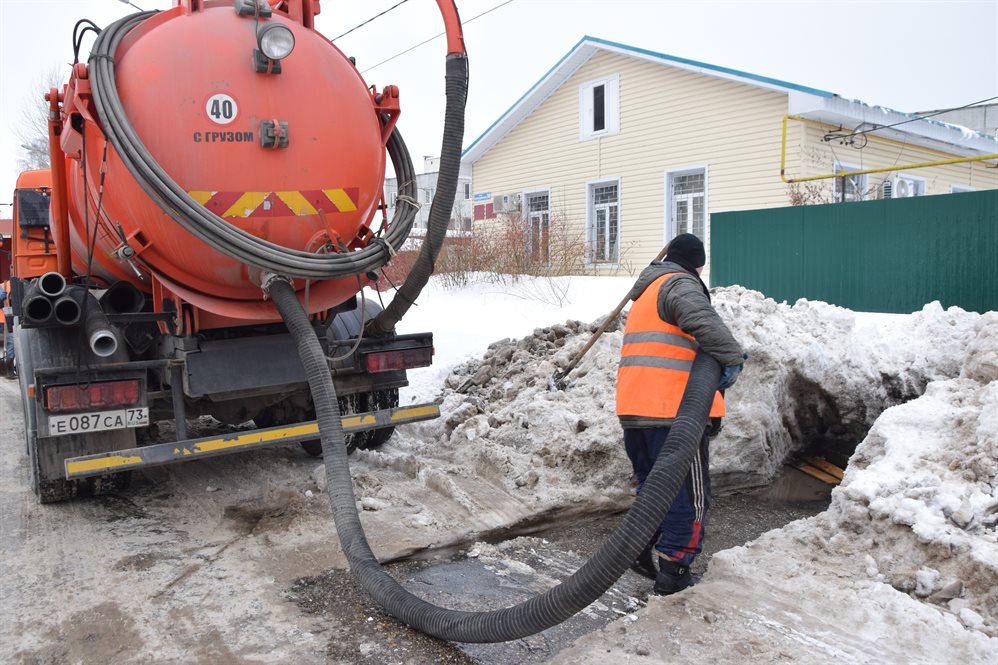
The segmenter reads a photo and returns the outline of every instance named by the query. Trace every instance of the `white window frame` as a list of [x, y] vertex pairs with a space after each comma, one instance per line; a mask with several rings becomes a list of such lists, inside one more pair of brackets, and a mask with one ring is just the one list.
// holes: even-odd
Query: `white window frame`
[[[579, 141], [585, 141], [600, 137], [616, 135], [620, 132], [620, 107], [619, 74], [612, 75], [584, 83], [579, 86]], [[604, 86], [604, 129], [598, 131], [593, 129], [594, 115], [593, 90], [600, 85]]]
[[972, 186], [960, 184], [950, 184], [950, 193], [954, 193], [973, 192], [977, 191], [977, 188]]
[[[599, 269], [616, 269], [620, 267], [620, 262], [622, 243], [622, 193], [621, 178], [617, 176], [591, 180], [586, 182], [585, 192], [586, 206], [586, 219], [585, 234], [587, 251], [585, 260], [587, 267]], [[616, 245], [617, 255], [614, 261], [597, 262], [593, 260], [595, 243], [594, 236], [595, 210], [593, 195], [596, 186], [615, 184], [617, 188], [617, 241]]]
[[[916, 184], [919, 191], [915, 196], [923, 196], [927, 195], [927, 179], [923, 177], [901, 172], [899, 172], [891, 179], [895, 181], [899, 179], [907, 180]], [[896, 196], [896, 192], [897, 191], [892, 191], [892, 198], [902, 198]], [[893, 187], [896, 189], [896, 181]]]
[[[845, 176], [848, 178], [859, 178], [861, 183], [861, 190], [858, 198], [848, 199], [842, 200], [840, 189], [840, 177], [833, 178], [833, 203], [862, 201], [866, 200], [869, 188], [869, 182], [868, 173], [854, 176]], [[863, 170], [861, 166], [846, 163], [836, 160], [833, 164], [833, 173], [856, 171]]]
[[698, 164], [686, 165], [667, 169], [664, 173], [664, 196], [663, 247], [677, 235], [675, 226], [671, 215], [673, 203], [673, 179], [677, 176], [695, 173], [702, 171], [704, 176], [704, 193], [703, 197], [704, 217], [704, 235], [701, 239], [704, 243], [706, 254], [706, 264], [705, 271], [709, 271], [710, 259], [710, 224], [709, 201], [709, 166], [706, 162]]
[[522, 213], [523, 219], [526, 226], [528, 245], [527, 247], [528, 257], [532, 254], [532, 225], [531, 212], [529, 208], [529, 197], [532, 195], [545, 194], [548, 198], [548, 207], [546, 213], [547, 217], [546, 221], [547, 227], [547, 254], [548, 260], [542, 265], [549, 266], [550, 264], [551, 250], [550, 235], [552, 213], [551, 212], [551, 188], [538, 188], [521, 191]]

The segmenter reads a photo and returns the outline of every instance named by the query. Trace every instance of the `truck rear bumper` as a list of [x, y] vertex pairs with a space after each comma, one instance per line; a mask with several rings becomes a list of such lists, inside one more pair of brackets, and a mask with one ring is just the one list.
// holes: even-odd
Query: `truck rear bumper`
[[[178, 441], [104, 453], [74, 457], [65, 459], [65, 477], [69, 480], [183, 462], [241, 452], [248, 450], [316, 439], [320, 435], [316, 420], [297, 424], [260, 429], [228, 435]], [[375, 411], [341, 417], [344, 433], [358, 432], [432, 419], [440, 416], [439, 406], [435, 402]]]

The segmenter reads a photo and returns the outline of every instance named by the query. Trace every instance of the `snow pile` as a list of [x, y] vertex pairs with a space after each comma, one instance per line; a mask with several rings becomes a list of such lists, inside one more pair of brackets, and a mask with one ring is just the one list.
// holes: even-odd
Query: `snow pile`
[[729, 407], [724, 429], [712, 446], [711, 473], [719, 487], [744, 487], [768, 483], [791, 454], [806, 444], [817, 442], [854, 444], [862, 439], [878, 416], [887, 408], [921, 395], [929, 381], [956, 377], [973, 350], [967, 347], [975, 337], [980, 315], [932, 303], [912, 315], [869, 317], [836, 306], [801, 299], [794, 305], [779, 304], [757, 292], [735, 286], [715, 291], [714, 306], [750, 355], [744, 371], [727, 395]]
[[922, 397], [884, 412], [851, 459], [843, 483], [833, 494], [832, 505], [819, 524], [831, 550], [865, 552], [867, 574], [955, 613], [964, 624], [998, 638], [998, 411], [998, 314], [991, 312], [980, 321], [978, 334], [968, 349], [972, 352], [958, 379], [931, 383]]
[[[979, 315], [954, 308], [945, 311], [935, 302], [914, 315], [888, 317], [867, 324], [849, 310], [805, 299], [790, 307], [738, 286], [714, 290], [714, 305], [751, 356], [736, 385], [728, 393], [728, 414], [723, 431], [712, 443], [711, 471], [715, 488], [722, 490], [768, 484], [792, 453], [815, 441], [858, 443], [882, 411], [920, 395], [929, 381], [956, 377], [969, 353]], [[630, 472], [620, 446], [621, 433], [615, 414], [616, 367], [623, 335], [618, 328], [604, 334], [569, 377], [567, 390], [553, 393], [547, 389], [554, 370], [565, 367], [601, 322], [586, 326], [573, 321], [539, 330], [520, 341], [506, 340], [492, 344], [482, 359], [463, 364], [447, 379], [444, 393], [445, 429], [438, 437], [478, 442], [477, 455], [519, 474], [510, 480], [531, 489], [547, 475], [537, 469], [566, 469], [572, 482], [587, 480], [600, 489], [611, 488]], [[561, 472], [552, 480], [565, 480]]]
[[[668, 662], [707, 657], [714, 662], [781, 661], [800, 663], [847, 662], [993, 662], [998, 649], [998, 335], [998, 313], [969, 317], [958, 311], [943, 313], [934, 305], [903, 320], [883, 342], [883, 357], [910, 356], [909, 376], [930, 374], [921, 366], [931, 345], [943, 359], [964, 354], [955, 377], [931, 382], [920, 397], [884, 411], [853, 455], [842, 484], [834, 491], [830, 508], [823, 514], [768, 533], [748, 545], [715, 554], [704, 581], [679, 595], [653, 600], [632, 625], [613, 624], [559, 654], [554, 662], [593, 663], [628, 659], [632, 662]], [[855, 348], [853, 358], [862, 360], [867, 350]], [[947, 328], [962, 342], [954, 349]], [[954, 370], [948, 359], [935, 367]]]
[[[689, 592], [719, 618], [713, 630], [726, 623], [722, 612], [736, 587], [747, 607], [730, 609], [733, 627], [741, 610], [779, 631], [809, 635], [838, 620], [834, 613], [846, 612], [843, 625], [882, 613], [895, 623], [953, 633], [953, 626], [979, 637], [956, 637], [925, 648], [928, 654], [971, 640], [971, 654], [988, 645], [998, 623], [998, 547], [995, 542], [998, 443], [998, 314], [981, 315], [933, 303], [911, 315], [864, 315], [816, 301], [782, 305], [744, 288], [715, 289], [713, 303], [751, 355], [738, 383], [728, 392], [729, 412], [724, 430], [712, 445], [712, 473], [718, 490], [768, 483], [789, 455], [811, 442], [863, 440], [827, 513], [763, 536], [756, 543], [716, 555], [705, 581]], [[537, 330], [525, 339], [494, 342], [481, 358], [459, 365], [444, 383], [441, 419], [400, 428], [389, 444], [376, 451], [358, 451], [352, 464], [365, 524], [391, 524], [394, 547], [404, 556], [404, 543], [454, 544], [481, 539], [484, 533], [573, 514], [624, 508], [632, 501], [630, 471], [614, 409], [614, 390], [622, 333], [615, 328], [602, 336], [570, 376], [566, 390], [550, 391], [550, 379], [588, 341], [598, 325], [571, 321]], [[647, 621], [671, 621], [675, 608], [650, 603]], [[808, 612], [791, 618], [798, 593], [813, 594]], [[836, 658], [839, 641], [851, 638], [841, 629], [824, 653]], [[760, 594], [785, 608], [758, 606]], [[888, 660], [906, 652], [902, 645], [883, 654]], [[832, 587], [836, 601], [824, 607]]]

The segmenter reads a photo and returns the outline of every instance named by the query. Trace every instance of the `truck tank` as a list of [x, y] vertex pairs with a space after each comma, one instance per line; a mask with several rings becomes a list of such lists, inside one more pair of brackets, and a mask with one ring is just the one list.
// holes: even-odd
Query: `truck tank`
[[[300, 17], [279, 12], [239, 11], [255, 4], [226, 1], [184, 4], [146, 18], [126, 33], [113, 53], [113, 78], [123, 116], [157, 165], [191, 199], [236, 228], [281, 247], [312, 253], [351, 251], [368, 244], [381, 206], [386, 163], [385, 146], [398, 113], [396, 88], [384, 94], [370, 90], [351, 61]], [[149, 293], [155, 284], [203, 311], [202, 327], [279, 318], [271, 305], [262, 301], [259, 270], [207, 244], [176, 221], [129, 166], [117, 142], [107, 140], [107, 119], [96, 112], [95, 70], [103, 54], [88, 68], [77, 64], [66, 92], [61, 147], [65, 154], [68, 246], [54, 229], [56, 242], [71, 248], [72, 272], [113, 283], [122, 279]], [[309, 313], [322, 311], [347, 299], [369, 282], [366, 274], [319, 281], [309, 286]], [[260, 55], [260, 32], [274, 33], [294, 46], [288, 56], [276, 61]]]

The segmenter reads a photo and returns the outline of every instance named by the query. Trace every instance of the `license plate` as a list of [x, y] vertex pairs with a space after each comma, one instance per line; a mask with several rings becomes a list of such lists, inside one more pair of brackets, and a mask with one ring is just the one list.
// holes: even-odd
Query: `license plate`
[[149, 414], [148, 407], [115, 410], [65, 415], [54, 415], [49, 417], [49, 435], [54, 436], [112, 430], [145, 426], [149, 425]]

